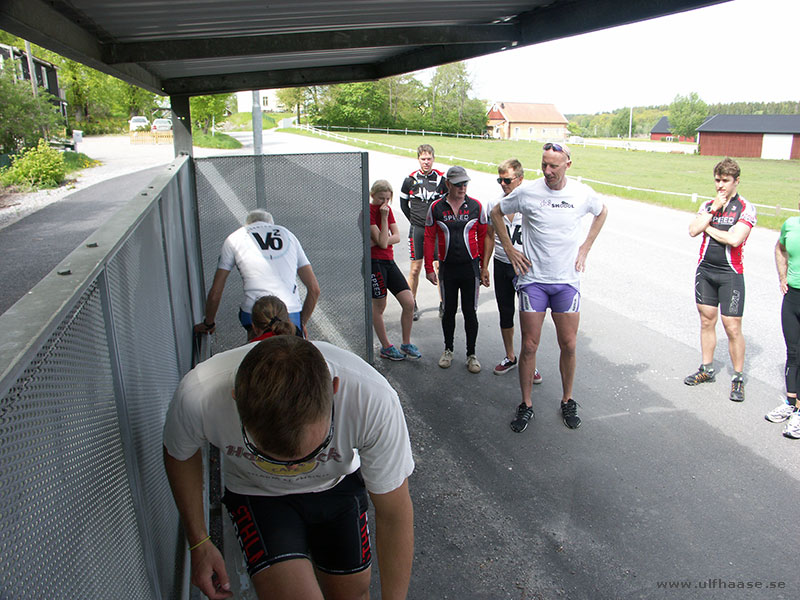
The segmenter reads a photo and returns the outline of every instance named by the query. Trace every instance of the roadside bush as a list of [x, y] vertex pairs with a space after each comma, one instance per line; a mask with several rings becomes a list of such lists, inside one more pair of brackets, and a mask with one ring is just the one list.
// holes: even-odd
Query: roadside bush
[[118, 134], [123, 134], [128, 133], [128, 122], [123, 119], [115, 118], [107, 118], [98, 120], [84, 121], [76, 121], [71, 123], [72, 129], [82, 130], [84, 136], [89, 135]]
[[12, 165], [0, 173], [0, 183], [7, 186], [14, 185], [25, 188], [52, 187], [57, 187], [65, 177], [66, 169], [63, 157], [59, 151], [49, 147], [46, 140], [40, 139], [37, 147], [22, 152], [12, 159]]

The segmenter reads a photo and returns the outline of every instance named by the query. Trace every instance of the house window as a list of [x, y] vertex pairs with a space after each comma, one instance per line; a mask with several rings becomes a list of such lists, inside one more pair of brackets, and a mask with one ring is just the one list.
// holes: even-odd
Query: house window
[[534, 129], [533, 127], [529, 127], [528, 133], [529, 137], [532, 137], [534, 133]]
[[262, 102], [263, 108], [269, 108], [269, 97], [265, 95], [265, 96], [262, 97]]
[[514, 137], [519, 137], [520, 129], [519, 127], [515, 127], [514, 130]]

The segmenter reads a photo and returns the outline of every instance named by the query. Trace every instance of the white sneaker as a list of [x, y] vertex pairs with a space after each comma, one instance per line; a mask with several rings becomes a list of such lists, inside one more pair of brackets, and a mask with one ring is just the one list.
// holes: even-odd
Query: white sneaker
[[790, 418], [795, 409], [795, 407], [784, 402], [765, 415], [765, 419], [774, 423], [780, 423], [785, 421]]
[[783, 432], [783, 435], [788, 438], [795, 439], [800, 439], [800, 411], [794, 410], [788, 420]]
[[441, 356], [439, 360], [438, 365], [442, 368], [449, 368], [451, 365], [453, 357], [453, 351], [446, 349]]
[[466, 363], [469, 372], [474, 373], [479, 373], [481, 370], [481, 365], [476, 356], [476, 355], [468, 355]]

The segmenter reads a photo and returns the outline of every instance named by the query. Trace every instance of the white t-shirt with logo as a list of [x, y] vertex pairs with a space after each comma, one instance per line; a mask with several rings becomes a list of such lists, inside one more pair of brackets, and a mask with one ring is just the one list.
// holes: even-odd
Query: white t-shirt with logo
[[297, 285], [297, 269], [310, 264], [299, 241], [289, 230], [284, 227], [259, 221], [238, 229], [228, 236], [223, 244], [217, 268], [230, 271], [236, 266], [242, 275], [245, 297], [239, 308], [249, 314], [256, 300], [265, 295], [275, 295], [285, 303], [289, 313], [301, 312], [302, 304]]
[[[521, 235], [522, 220], [520, 213], [515, 213], [511, 222], [504, 214], [503, 221], [514, 248], [520, 252], [524, 252]], [[503, 263], [510, 264], [510, 261], [507, 256], [504, 248], [496, 232], [495, 233], [495, 238], [494, 257]], [[485, 212], [487, 223], [494, 225], [491, 219], [491, 212], [494, 207], [501, 202], [503, 196], [492, 200], [489, 200], [485, 206]]]
[[522, 240], [525, 256], [533, 263], [527, 272], [519, 277], [517, 283], [518, 287], [533, 283], [564, 284], [578, 285], [580, 277], [575, 264], [581, 240], [581, 218], [588, 214], [598, 215], [603, 211], [604, 203], [588, 185], [569, 179], [562, 190], [552, 190], [547, 186], [544, 177], [527, 184], [520, 185], [501, 200], [501, 210], [505, 213], [520, 213], [522, 221]]
[[226, 488], [239, 494], [272, 496], [321, 491], [332, 488], [344, 477], [360, 467], [367, 490], [373, 493], [387, 493], [399, 487], [414, 469], [409, 437], [402, 409], [397, 394], [382, 375], [356, 355], [324, 342], [314, 342], [325, 358], [332, 377], [339, 377], [339, 387], [334, 399], [335, 412], [333, 440], [315, 459], [292, 470], [259, 460], [246, 450], [241, 430], [241, 424], [232, 393], [236, 371], [245, 356], [256, 345], [250, 344], [218, 354], [201, 363], [185, 376], [178, 387], [167, 414], [164, 430], [164, 446], [174, 459], [187, 460], [208, 441], [220, 449]]

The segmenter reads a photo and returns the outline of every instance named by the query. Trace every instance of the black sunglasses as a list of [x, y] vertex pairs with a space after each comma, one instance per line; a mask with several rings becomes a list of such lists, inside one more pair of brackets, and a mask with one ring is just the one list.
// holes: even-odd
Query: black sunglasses
[[244, 444], [247, 450], [260, 460], [273, 464], [281, 466], [294, 466], [309, 462], [314, 459], [331, 443], [334, 432], [334, 406], [332, 402], [331, 413], [331, 423], [328, 435], [322, 443], [312, 452], [303, 458], [286, 461], [275, 459], [263, 453], [249, 440], [243, 422], [241, 427]]
[[520, 176], [516, 176], [512, 178], [506, 178], [498, 177], [497, 179], [497, 183], [499, 184], [503, 183], [507, 185], [510, 185], [512, 181], [518, 178]]
[[461, 188], [466, 186], [467, 184], [467, 182], [461, 182], [459, 183], [451, 183], [454, 187]]
[[549, 143], [549, 142], [543, 145], [543, 151], [554, 150], [558, 152], [564, 153], [568, 158], [571, 158], [569, 152], [563, 147], [558, 144], [554, 143]]

